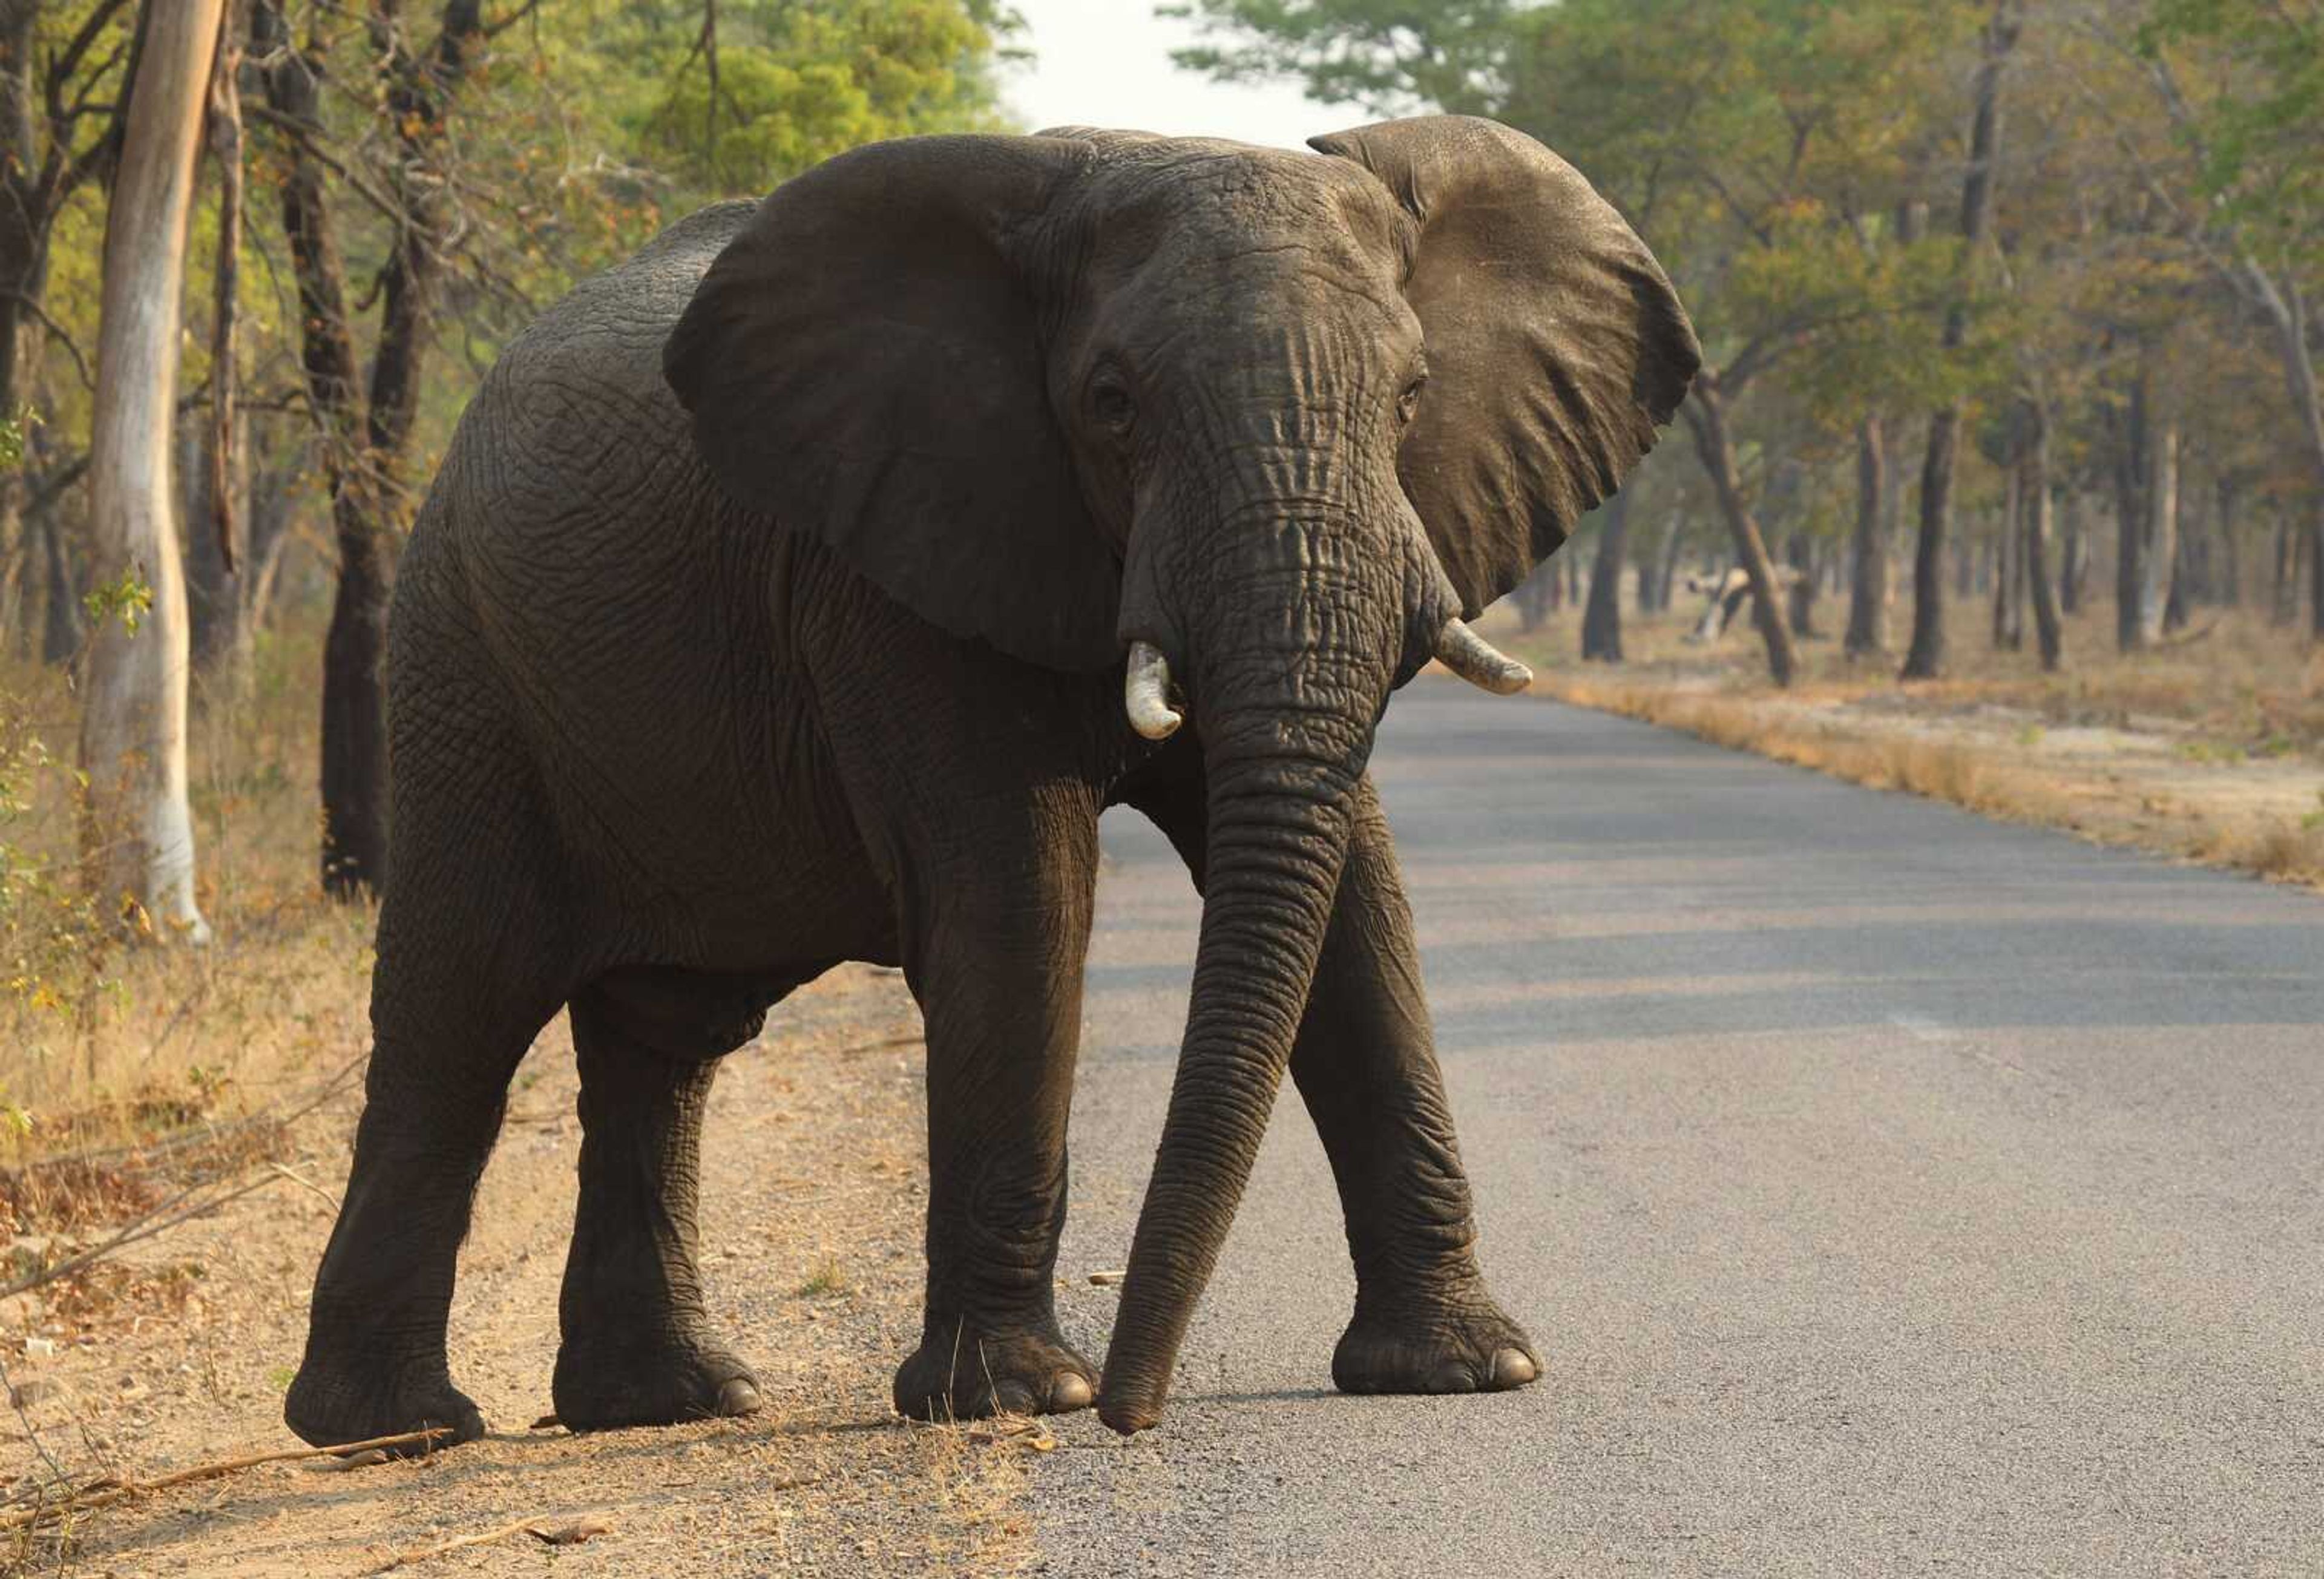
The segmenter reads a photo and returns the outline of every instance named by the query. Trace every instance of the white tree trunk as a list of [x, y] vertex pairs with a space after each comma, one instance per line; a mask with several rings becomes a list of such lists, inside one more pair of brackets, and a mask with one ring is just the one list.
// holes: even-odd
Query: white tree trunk
[[2143, 583], [2139, 594], [2139, 619], [2142, 644], [2150, 648], [2159, 643], [2164, 633], [2164, 623], [2177, 566], [2179, 531], [2181, 437], [2177, 411], [2173, 410], [2162, 413], [2156, 422], [2151, 479], [2148, 493]]
[[90, 520], [97, 587], [142, 587], [152, 600], [132, 628], [122, 609], [107, 609], [90, 643], [79, 762], [88, 784], [82, 834], [97, 898], [108, 909], [141, 905], [159, 935], [208, 938], [193, 891], [194, 844], [187, 787], [186, 736], [189, 635], [186, 594], [170, 482], [170, 444], [179, 365], [180, 314], [196, 159], [223, 0], [162, 0], [152, 5], [108, 217], [90, 460]]

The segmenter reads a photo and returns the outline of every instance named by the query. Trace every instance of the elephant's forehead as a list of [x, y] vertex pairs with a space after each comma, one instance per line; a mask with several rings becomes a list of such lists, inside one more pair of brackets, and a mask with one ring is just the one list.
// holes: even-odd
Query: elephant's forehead
[[1099, 249], [1124, 259], [1160, 259], [1180, 268], [1242, 264], [1299, 252], [1385, 263], [1399, 255], [1401, 213], [1382, 187], [1357, 166], [1333, 157], [1210, 140], [1154, 139], [1111, 148], [1092, 173], [1085, 190]]

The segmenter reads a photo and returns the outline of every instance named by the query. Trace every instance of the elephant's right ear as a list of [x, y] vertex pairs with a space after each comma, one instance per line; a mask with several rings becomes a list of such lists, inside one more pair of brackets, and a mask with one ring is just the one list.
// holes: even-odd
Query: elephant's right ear
[[1028, 265], [1028, 235], [1094, 152], [1085, 143], [1052, 139], [960, 134], [871, 144], [835, 158], [779, 188], [711, 266], [664, 348], [664, 374], [693, 418], [696, 440], [716, 478], [737, 503], [830, 545], [851, 567], [933, 624], [1054, 669], [1097, 669], [1118, 660], [1119, 564], [1086, 511], [1065, 438], [1050, 413], [1039, 287]]

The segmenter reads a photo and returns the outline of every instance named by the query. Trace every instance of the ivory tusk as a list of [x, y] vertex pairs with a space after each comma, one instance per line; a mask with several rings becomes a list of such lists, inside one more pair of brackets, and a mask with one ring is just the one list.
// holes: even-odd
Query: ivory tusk
[[1183, 723], [1183, 715], [1168, 704], [1169, 668], [1166, 656], [1151, 644], [1141, 641], [1131, 643], [1126, 673], [1124, 697], [1127, 717], [1137, 733], [1148, 741], [1160, 742], [1173, 735]]
[[1526, 688], [1533, 678], [1530, 669], [1498, 651], [1456, 617], [1446, 622], [1435, 642], [1434, 657], [1455, 674], [1481, 688], [1496, 694], [1510, 695]]

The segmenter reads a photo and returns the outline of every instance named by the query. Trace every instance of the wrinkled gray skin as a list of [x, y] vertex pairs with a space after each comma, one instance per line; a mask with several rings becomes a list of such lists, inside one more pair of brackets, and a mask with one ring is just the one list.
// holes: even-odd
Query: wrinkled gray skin
[[[748, 1412], [761, 1399], [748, 1369], [706, 1324], [695, 1252], [698, 1132], [716, 1060], [755, 1035], [770, 1005], [840, 960], [900, 963], [927, 1020], [930, 1174], [925, 1334], [895, 1379], [897, 1407], [921, 1417], [1087, 1406], [1124, 1432], [1152, 1425], [1286, 1067], [1323, 1137], [1340, 1187], [1360, 1292], [1332, 1372], [1348, 1390], [1435, 1392], [1514, 1388], [1539, 1374], [1536, 1346], [1486, 1291], [1391, 843], [1365, 771], [1378, 716], [1445, 624], [1516, 582], [1649, 446], [1695, 369], [1692, 331], [1645, 249], [1562, 162], [1502, 127], [1450, 119], [1387, 124], [1292, 153], [1119, 134], [919, 139], [857, 151], [750, 205], [707, 209], [554, 308], [509, 349], [465, 417], [403, 562], [390, 643], [394, 836], [379, 934], [367, 1105], [285, 1417], [318, 1445], [482, 1420], [448, 1376], [445, 1333], [457, 1250], [514, 1067], [546, 1020], [570, 1005], [585, 1131], [553, 1400], [575, 1429]], [[1184, 1052], [1102, 1379], [1059, 1334], [1051, 1278], [1065, 1201], [1065, 1129], [1102, 808], [1135, 805], [1170, 836], [1207, 898]], [[1169, 659], [1188, 726], [1157, 745], [1124, 723], [1122, 653], [1136, 640]]]

